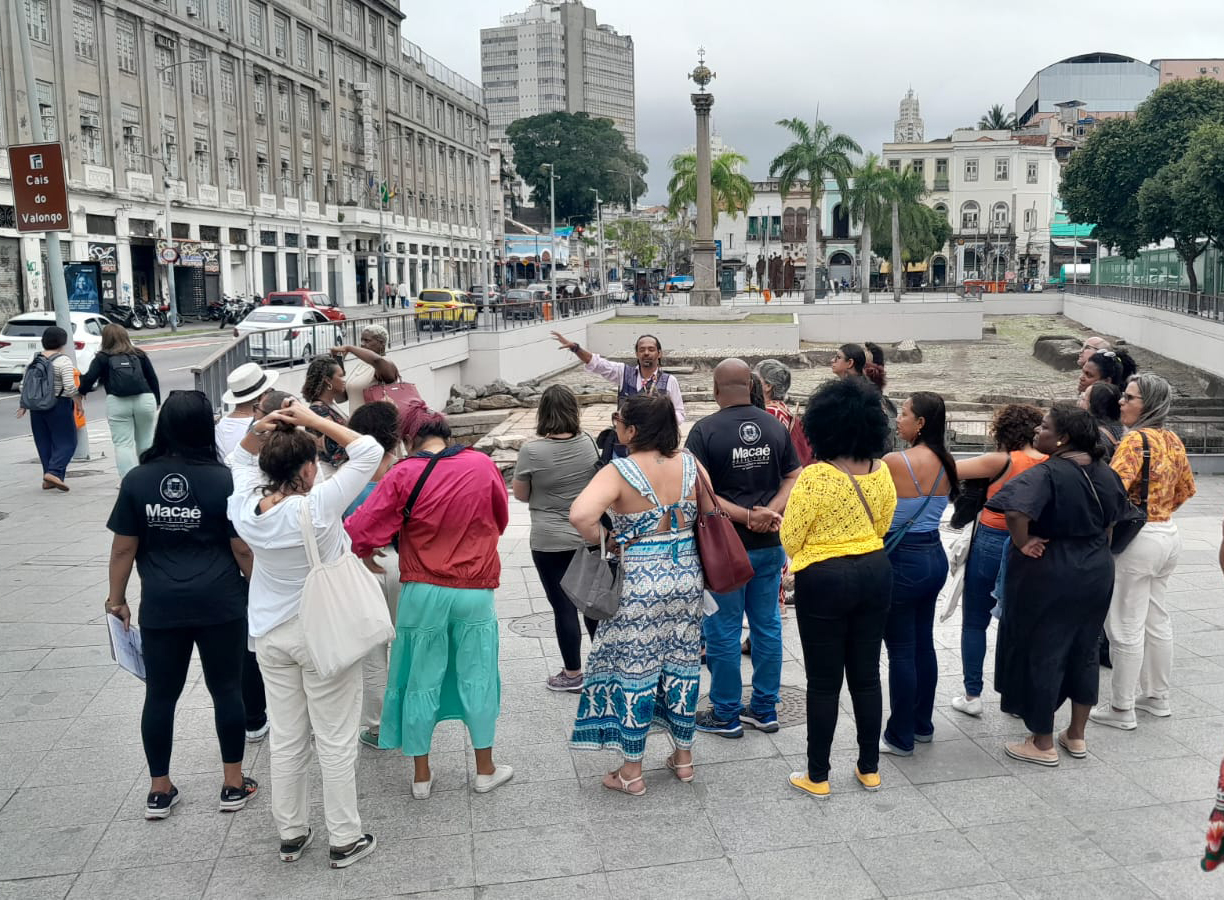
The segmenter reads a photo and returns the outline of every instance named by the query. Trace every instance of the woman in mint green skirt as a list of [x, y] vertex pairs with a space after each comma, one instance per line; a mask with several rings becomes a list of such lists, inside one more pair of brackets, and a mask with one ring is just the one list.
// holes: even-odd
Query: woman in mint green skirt
[[512, 767], [495, 765], [492, 750], [500, 707], [500, 680], [498, 668], [498, 626], [492, 593], [500, 580], [499, 537], [508, 524], [508, 496], [503, 477], [487, 455], [450, 443], [451, 431], [444, 417], [420, 404], [402, 416], [401, 430], [404, 445], [412, 448], [408, 457], [392, 467], [346, 524], [356, 554], [377, 568], [377, 549], [389, 545], [398, 534], [401, 589], [395, 641], [392, 645], [379, 739], [381, 749], [399, 748], [414, 759], [413, 797], [427, 799], [433, 780], [428, 756], [436, 723], [449, 719], [463, 720], [469, 731], [476, 758], [475, 792], [488, 792], [512, 778]]

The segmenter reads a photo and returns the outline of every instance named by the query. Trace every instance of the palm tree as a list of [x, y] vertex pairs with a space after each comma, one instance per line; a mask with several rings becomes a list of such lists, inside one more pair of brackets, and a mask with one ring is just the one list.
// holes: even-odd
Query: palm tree
[[818, 246], [823, 242], [820, 227], [820, 205], [823, 198], [825, 177], [833, 177], [842, 195], [846, 196], [853, 165], [850, 154], [862, 153], [861, 147], [847, 135], [833, 132], [830, 126], [817, 118], [811, 125], [797, 117], [776, 122], [795, 138], [770, 164], [768, 176], [779, 178], [779, 190], [783, 201], [796, 182], [806, 180], [809, 194], [804, 302], [814, 302], [816, 287], [815, 270]]
[[[747, 209], [755, 195], [751, 181], [739, 171], [748, 161], [744, 155], [731, 151], [723, 151], [711, 160], [712, 217], [711, 228], [716, 227], [718, 214], [725, 211], [733, 218]], [[697, 202], [697, 166], [695, 153], [683, 153], [675, 156], [669, 161], [673, 173], [667, 185], [668, 197], [668, 212], [673, 218]]]
[[860, 272], [860, 283], [863, 304], [869, 302], [870, 285], [871, 233], [873, 228], [883, 226], [889, 209], [891, 192], [889, 171], [880, 164], [879, 156], [868, 154], [861, 165], [852, 172], [853, 185], [845, 195], [848, 200], [849, 213], [852, 219], [861, 223]]
[[901, 237], [904, 222], [907, 235], [921, 224], [916, 210], [927, 191], [924, 176], [915, 172], [908, 164], [902, 171], [887, 170], [888, 199], [891, 210], [891, 262], [894, 302], [900, 302], [904, 278]]
[[1010, 130], [1016, 128], [1016, 116], [1012, 113], [1005, 113], [1001, 104], [995, 104], [980, 118], [977, 126], [979, 130]]

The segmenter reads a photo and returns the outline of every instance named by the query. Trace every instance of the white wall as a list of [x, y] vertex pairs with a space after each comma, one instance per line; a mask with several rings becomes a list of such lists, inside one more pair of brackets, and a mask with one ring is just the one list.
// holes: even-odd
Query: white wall
[[737, 351], [759, 349], [775, 351], [781, 353], [798, 353], [800, 348], [800, 327], [795, 321], [790, 324], [759, 324], [730, 322], [723, 324], [661, 321], [649, 324], [616, 324], [615, 319], [590, 328], [587, 348], [602, 355], [622, 357], [631, 354], [636, 341], [644, 332], [656, 335], [662, 343], [665, 355], [683, 355], [688, 351], [733, 350]]
[[892, 343], [907, 339], [922, 340], [981, 340], [984, 305], [981, 301], [962, 301], [944, 302], [804, 305], [795, 309], [799, 324], [799, 335], [803, 340], [826, 343], [860, 342], [864, 340]]
[[1064, 300], [1064, 315], [1102, 334], [1117, 336], [1153, 352], [1164, 355], [1224, 378], [1224, 324], [1207, 321], [1189, 315], [1116, 301], [1078, 295], [1068, 292]]
[[984, 295], [982, 299], [985, 315], [1037, 315], [1062, 314], [1064, 307], [1064, 295], [1058, 291], [1046, 291], [1041, 293], [1026, 293], [990, 294]]

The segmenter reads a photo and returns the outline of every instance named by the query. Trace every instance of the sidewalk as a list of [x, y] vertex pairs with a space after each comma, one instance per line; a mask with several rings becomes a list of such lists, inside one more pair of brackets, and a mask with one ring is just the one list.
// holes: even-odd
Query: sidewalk
[[834, 745], [833, 797], [823, 803], [794, 793], [785, 776], [804, 765], [803, 669], [793, 616], [786, 617], [782, 731], [728, 740], [700, 734], [695, 745], [697, 781], [681, 785], [664, 769], [665, 741], [653, 737], [647, 750], [646, 797], [615, 796], [598, 785], [615, 758], [567, 749], [576, 697], [546, 691], [543, 679], [560, 667], [549, 611], [529, 558], [527, 507], [512, 500], [512, 522], [500, 545], [505, 570], [498, 592], [503, 702], [495, 756], [516, 768], [513, 782], [485, 796], [469, 791], [473, 768], [465, 732], [453, 722], [439, 729], [434, 742], [435, 791], [427, 802], [410, 799], [408, 762], [394, 753], [361, 748], [359, 784], [363, 822], [380, 843], [372, 857], [344, 871], [328, 870], [321, 840], [295, 865], [279, 863], [271, 820], [267, 743], [250, 746], [246, 768], [262, 785], [249, 809], [229, 816], [216, 812], [220, 767], [208, 694], [194, 665], [179, 710], [172, 772], [184, 798], [169, 821], [147, 823], [141, 815], [148, 782], [138, 733], [143, 688], [109, 659], [103, 611], [110, 537], [103, 527], [116, 493], [113, 457], [102, 428], [91, 429], [107, 456], [70, 469], [71, 493], [42, 492], [29, 438], [0, 441], [0, 576], [8, 587], [0, 603], [0, 898], [358, 898], [412, 895], [451, 899], [912, 897], [1002, 898], [1062, 896], [1199, 898], [1224, 895], [1224, 873], [1204, 874], [1197, 868], [1224, 741], [1224, 585], [1217, 566], [1224, 478], [1201, 479], [1198, 495], [1178, 517], [1187, 548], [1171, 585], [1177, 638], [1172, 719], [1143, 716], [1132, 734], [1089, 726], [1089, 758], [1046, 770], [1008, 760], [1000, 748], [1022, 730], [992, 702], [981, 720], [960, 716], [948, 707], [959, 687], [959, 617], [936, 627], [940, 672], [935, 741], [910, 759], [882, 759], [883, 791], [865, 794], [853, 782], [854, 739], [847, 697]]

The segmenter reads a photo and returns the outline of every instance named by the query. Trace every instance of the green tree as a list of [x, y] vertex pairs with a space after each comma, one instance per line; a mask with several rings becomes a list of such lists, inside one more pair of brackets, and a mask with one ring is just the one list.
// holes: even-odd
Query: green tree
[[869, 303], [873, 230], [883, 231], [890, 215], [890, 175], [887, 169], [881, 165], [879, 157], [869, 153], [861, 165], [852, 171], [853, 184], [843, 196], [847, 197], [849, 213], [852, 219], [860, 223], [861, 230], [860, 259], [860, 278], [861, 298], [863, 303]]
[[1016, 127], [1016, 116], [1012, 113], [1005, 113], [1001, 104], [993, 104], [985, 114], [980, 117], [977, 127], [981, 130], [1010, 130]]
[[660, 251], [650, 223], [643, 220], [624, 219], [605, 224], [605, 239], [619, 246], [621, 255], [639, 266], [647, 267], [652, 266]]
[[808, 274], [804, 281], [804, 302], [814, 302], [816, 286], [815, 270], [819, 247], [824, 244], [820, 224], [820, 206], [823, 199], [825, 178], [834, 178], [842, 197], [847, 195], [853, 164], [850, 155], [861, 153], [861, 147], [853, 139], [842, 133], [834, 133], [831, 127], [817, 118], [811, 125], [799, 118], [778, 120], [777, 124], [789, 132], [794, 139], [769, 165], [769, 176], [779, 178], [779, 189], [782, 199], [801, 181], [806, 181], [808, 189], [808, 219], [806, 257], [806, 270]]
[[[916, 263], [926, 261], [936, 253], [945, 248], [953, 233], [952, 227], [945, 214], [925, 205], [920, 205], [915, 211], [914, 218], [909, 227], [903, 229], [901, 247], [903, 264]], [[891, 258], [893, 254], [893, 244], [889, 230], [880, 230], [872, 234], [872, 251], [880, 258]]]
[[1201, 195], [1204, 225], [1208, 238], [1219, 248], [1224, 250], [1224, 124], [1201, 125], [1194, 133], [1184, 159], [1188, 183], [1196, 185]]
[[686, 251], [690, 250], [694, 235], [692, 227], [686, 222], [680, 221], [668, 221], [658, 225], [653, 229], [655, 240], [660, 252], [660, 258], [673, 273], [678, 271], [680, 267], [680, 262], [686, 255]]
[[924, 176], [915, 172], [911, 166], [907, 165], [899, 171], [888, 170], [888, 198], [891, 216], [891, 262], [894, 302], [900, 302], [904, 283], [903, 252], [911, 237], [924, 226], [921, 200], [927, 192]]
[[[754, 196], [754, 192], [751, 181], [737, 170], [748, 163], [747, 157], [733, 151], [725, 151], [711, 159], [712, 216], [711, 228], [715, 227], [719, 213], [724, 212], [734, 218], [741, 212], [746, 211]], [[670, 164], [672, 175], [667, 185], [668, 197], [667, 211], [674, 218], [697, 202], [696, 153], [682, 153], [672, 157]]]
[[507, 137], [514, 151], [514, 164], [519, 174], [530, 187], [533, 201], [538, 207], [548, 209], [550, 176], [545, 164], [551, 164], [557, 177], [555, 188], [556, 219], [590, 219], [594, 212], [594, 194], [589, 188], [596, 188], [602, 196], [610, 197], [624, 192], [628, 173], [639, 179], [647, 170], [645, 157], [627, 148], [622, 134], [614, 128], [611, 120], [592, 117], [585, 113], [554, 112], [517, 120], [507, 128]]
[[1167, 165], [1143, 183], [1138, 196], [1143, 239], [1150, 242], [1171, 239], [1178, 254], [1185, 265], [1191, 293], [1198, 293], [1198, 282], [1194, 264], [1212, 240], [1218, 240], [1220, 234], [1216, 231], [1220, 223], [1212, 221], [1209, 204], [1203, 201], [1202, 186], [1195, 180], [1193, 168], [1200, 157], [1196, 147], [1193, 156], [1189, 154]]

